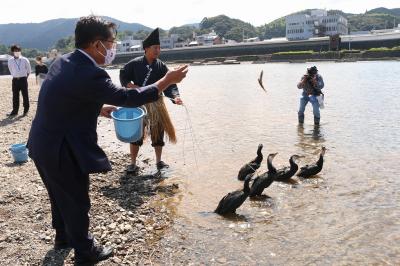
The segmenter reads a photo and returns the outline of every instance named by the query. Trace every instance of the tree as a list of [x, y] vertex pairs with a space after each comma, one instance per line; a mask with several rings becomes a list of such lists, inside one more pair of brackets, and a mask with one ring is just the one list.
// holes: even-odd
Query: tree
[[22, 48], [22, 53], [25, 57], [30, 58], [35, 58], [39, 55], [44, 53], [43, 52], [36, 49], [28, 48]]
[[243, 39], [243, 29], [239, 27], [234, 27], [224, 36], [225, 38], [230, 40], [234, 40], [238, 42], [241, 42]]
[[281, 18], [276, 20], [275, 20], [270, 23], [261, 26], [257, 28], [258, 34], [261, 39], [269, 39], [279, 37], [285, 37], [286, 35], [286, 22], [284, 17]]
[[9, 50], [7, 46], [0, 44], [0, 54], [8, 54], [9, 52]]
[[179, 34], [181, 40], [192, 40], [193, 34], [194, 31], [197, 35], [199, 33], [199, 29], [193, 26], [182, 26], [180, 27], [174, 27], [169, 30], [169, 35], [174, 34]]
[[200, 24], [200, 33], [207, 33], [213, 30], [221, 37], [228, 39], [233, 39], [240, 42], [243, 38], [243, 31], [245, 32], [246, 38], [254, 37], [258, 35], [255, 27], [250, 24], [237, 19], [232, 19], [227, 16], [223, 15], [219, 15], [219, 16], [207, 18], [204, 18]]
[[75, 48], [75, 37], [73, 36], [68, 36], [70, 37], [63, 38], [58, 40], [54, 46], [54, 48], [61, 52], [62, 53], [67, 53], [73, 51]]

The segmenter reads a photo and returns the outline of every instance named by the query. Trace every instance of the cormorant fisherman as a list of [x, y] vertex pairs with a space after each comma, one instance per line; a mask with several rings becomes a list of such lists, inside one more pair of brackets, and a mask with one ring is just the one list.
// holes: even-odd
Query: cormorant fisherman
[[[156, 82], [163, 77], [168, 72], [168, 68], [165, 63], [158, 59], [160, 52], [160, 48], [159, 29], [157, 28], [149, 34], [143, 42], [144, 55], [133, 59], [124, 66], [120, 71], [120, 81], [122, 86], [131, 88], [135, 88]], [[163, 146], [165, 145], [164, 140], [164, 131], [171, 142], [175, 144], [176, 140], [175, 130], [170, 118], [162, 96], [158, 101], [151, 103], [145, 105], [148, 113], [146, 120], [146, 133], [150, 133], [152, 144], [155, 150], [157, 170], [168, 167], [166, 163], [161, 160]], [[137, 174], [139, 170], [136, 161], [140, 147], [143, 143], [143, 138], [136, 142], [130, 144], [131, 164], [127, 170], [132, 173]], [[164, 92], [165, 96], [171, 99], [172, 102], [179, 105], [183, 104], [179, 94], [178, 86], [174, 84], [168, 87]]]

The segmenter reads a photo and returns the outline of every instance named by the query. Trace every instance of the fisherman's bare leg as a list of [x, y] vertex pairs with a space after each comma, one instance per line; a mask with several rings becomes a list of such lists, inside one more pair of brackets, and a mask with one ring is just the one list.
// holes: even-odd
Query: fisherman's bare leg
[[130, 144], [130, 151], [131, 163], [132, 165], [136, 165], [136, 162], [140, 147], [140, 146], [132, 144]]
[[163, 147], [161, 146], [156, 146], [154, 147], [155, 151], [156, 159], [156, 164], [158, 164], [161, 160], [162, 155], [162, 151]]

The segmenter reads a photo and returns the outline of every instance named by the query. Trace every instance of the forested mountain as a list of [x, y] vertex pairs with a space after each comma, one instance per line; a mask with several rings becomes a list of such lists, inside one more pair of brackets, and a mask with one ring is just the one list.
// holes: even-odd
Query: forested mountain
[[[6, 45], [0, 47], [3, 52], [5, 46], [17, 43], [26, 48], [35, 48], [44, 51], [55, 48], [65, 51], [73, 49], [74, 42], [73, 37], [74, 29], [78, 18], [68, 19], [60, 18], [39, 23], [5, 24], [0, 24], [0, 45]], [[160, 36], [166, 36], [172, 34], [179, 34], [182, 40], [189, 40], [193, 39], [193, 33], [198, 34], [208, 33], [213, 29], [219, 36], [241, 42], [244, 38], [259, 37], [261, 40], [285, 36], [285, 17], [279, 18], [271, 22], [256, 27], [247, 22], [223, 15], [213, 17], [204, 17], [200, 23], [195, 23], [160, 31]], [[349, 23], [350, 31], [366, 31], [376, 29], [394, 28], [392, 27], [400, 23], [400, 8], [389, 9], [382, 7], [370, 10], [362, 14], [353, 14], [345, 13], [340, 10], [328, 10], [329, 14], [339, 13], [347, 18]], [[141, 24], [135, 23], [126, 23], [113, 18], [106, 17], [104, 18], [114, 22], [118, 25], [118, 38], [122, 39], [128, 36], [132, 36], [136, 39], [143, 39], [148, 33], [152, 29]], [[311, 9], [295, 12], [298, 13], [310, 13]]]
[[[54, 19], [39, 23], [22, 23], [0, 24], [0, 44], [6, 45], [8, 46], [14, 43], [19, 43], [22, 47], [35, 48], [41, 50], [47, 50], [53, 47], [57, 41], [63, 38], [67, 38], [73, 35], [76, 23], [79, 18], [73, 18], [67, 19], [61, 18], [59, 19]], [[141, 30], [150, 30], [150, 28], [138, 23], [128, 23], [117, 20], [113, 18], [103, 17], [106, 19], [112, 21], [118, 25], [118, 31], [122, 31], [129, 30], [135, 32]]]

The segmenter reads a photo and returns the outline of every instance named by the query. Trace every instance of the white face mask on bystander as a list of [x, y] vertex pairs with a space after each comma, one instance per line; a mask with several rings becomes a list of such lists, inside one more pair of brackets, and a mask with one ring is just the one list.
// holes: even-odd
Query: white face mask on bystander
[[109, 49], [106, 48], [104, 44], [100, 41], [101, 45], [106, 49], [106, 55], [102, 54], [101, 52], [97, 50], [97, 52], [105, 58], [105, 63], [103, 64], [107, 65], [111, 64], [114, 59], [116, 54], [116, 49], [114, 45], [113, 48]]
[[17, 52], [13, 52], [14, 56], [14, 57], [19, 58], [21, 56], [21, 52], [19, 51]]

